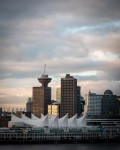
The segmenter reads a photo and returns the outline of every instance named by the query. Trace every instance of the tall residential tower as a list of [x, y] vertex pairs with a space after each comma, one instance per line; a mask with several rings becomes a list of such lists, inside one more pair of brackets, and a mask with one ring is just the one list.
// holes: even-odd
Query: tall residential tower
[[69, 118], [73, 116], [77, 113], [77, 79], [76, 79], [71, 76], [69, 75], [71, 74], [66, 74], [65, 78], [61, 78], [61, 106], [60, 115], [61, 117], [67, 114], [68, 113]]

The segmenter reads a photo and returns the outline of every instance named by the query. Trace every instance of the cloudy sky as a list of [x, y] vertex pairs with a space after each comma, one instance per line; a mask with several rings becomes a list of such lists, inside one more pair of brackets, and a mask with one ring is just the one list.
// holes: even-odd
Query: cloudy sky
[[43, 72], [43, 68], [44, 64], [47, 64], [46, 72], [52, 78], [52, 82], [48, 85], [52, 87], [52, 98], [55, 99], [55, 89], [60, 86], [60, 78], [65, 76], [66, 73], [69, 73], [78, 79], [78, 83], [81, 87], [81, 92], [83, 97], [90, 89], [93, 93], [103, 94], [106, 89], [111, 89], [115, 94], [120, 95], [120, 0], [0, 0], [0, 105], [8, 107], [8, 106], [13, 107], [13, 103], [15, 107], [25, 107], [25, 104], [28, 97], [32, 96], [32, 86], [41, 86], [37, 80]]

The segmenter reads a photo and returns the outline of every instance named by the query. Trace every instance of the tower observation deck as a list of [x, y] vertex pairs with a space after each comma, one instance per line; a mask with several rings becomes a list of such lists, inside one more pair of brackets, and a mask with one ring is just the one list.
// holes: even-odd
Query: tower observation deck
[[45, 74], [46, 70], [46, 63], [44, 66], [44, 75], [43, 73], [39, 79], [38, 77], [38, 81], [42, 84], [42, 87], [48, 87], [48, 83], [50, 82], [52, 78], [49, 78], [47, 74]]
[[40, 78], [38, 78], [38, 80], [42, 85], [42, 87], [48, 87], [48, 83], [50, 83], [52, 78], [49, 78], [47, 74], [42, 74]]

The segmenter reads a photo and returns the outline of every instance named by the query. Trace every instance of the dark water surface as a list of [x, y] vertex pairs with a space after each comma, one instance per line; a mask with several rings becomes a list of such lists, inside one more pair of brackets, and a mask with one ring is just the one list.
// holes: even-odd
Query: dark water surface
[[120, 150], [120, 144], [47, 144], [31, 145], [24, 145], [26, 144], [22, 145], [23, 144], [19, 145], [0, 145], [0, 150]]

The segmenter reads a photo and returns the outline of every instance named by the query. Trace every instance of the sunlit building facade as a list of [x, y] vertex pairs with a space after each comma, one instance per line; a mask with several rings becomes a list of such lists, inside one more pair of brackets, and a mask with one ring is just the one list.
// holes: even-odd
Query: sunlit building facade
[[38, 77], [38, 81], [43, 85], [40, 87], [33, 87], [33, 94], [32, 99], [33, 97], [33, 103], [32, 110], [33, 114], [37, 116], [38, 117], [42, 116], [41, 115], [41, 113], [45, 115], [48, 114], [48, 106], [51, 102], [51, 87], [48, 87], [48, 83], [50, 82], [52, 78], [49, 78], [48, 75], [43, 74], [39, 79]]
[[60, 103], [58, 102], [53, 102], [52, 104], [48, 105], [48, 116], [50, 117], [55, 116], [59, 116], [60, 112]]

